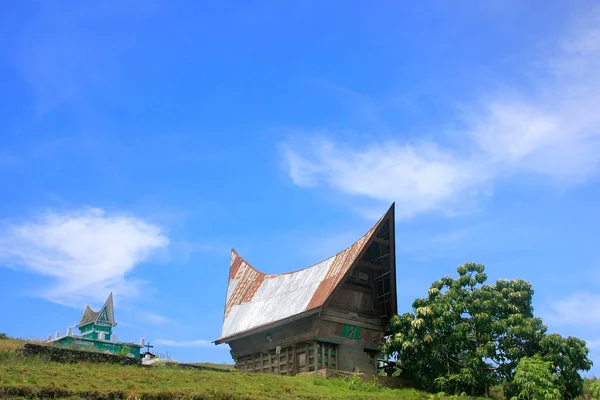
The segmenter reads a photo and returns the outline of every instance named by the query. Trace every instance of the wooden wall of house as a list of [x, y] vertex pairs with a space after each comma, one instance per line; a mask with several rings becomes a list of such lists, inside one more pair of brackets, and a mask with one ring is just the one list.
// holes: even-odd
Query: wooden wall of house
[[367, 315], [377, 316], [378, 313], [374, 305], [374, 302], [372, 294], [370, 290], [360, 286], [356, 286], [348, 283], [344, 283], [337, 293], [332, 298], [330, 302], [330, 306]]
[[386, 330], [385, 323], [381, 317], [373, 285], [374, 269], [367, 266], [361, 266], [353, 275], [349, 276], [333, 294], [322, 311], [318, 314], [300, 319], [229, 342], [236, 365], [241, 371], [249, 371], [293, 375], [299, 372], [305, 372], [324, 367], [352, 371], [371, 373], [377, 373], [376, 355]]
[[367, 373], [377, 373], [377, 368], [376, 357], [384, 332], [382, 327], [365, 321], [364, 319], [348, 316], [344, 318], [339, 316], [340, 313], [330, 310], [326, 310], [315, 323], [318, 334], [318, 339], [325, 340], [337, 343], [338, 357], [338, 368], [347, 371], [354, 371], [358, 370]]
[[[326, 307], [340, 310], [346, 313], [355, 313], [357, 316], [365, 318], [374, 318], [379, 319], [381, 316], [381, 308], [377, 298], [374, 281], [376, 276], [380, 275], [380, 271], [376, 271], [374, 267], [365, 266], [359, 264], [352, 273], [336, 290], [328, 301]], [[378, 325], [383, 321], [377, 321]]]
[[312, 316], [303, 318], [278, 327], [263, 331], [229, 342], [234, 358], [265, 351], [274, 350], [277, 346], [286, 347], [304, 341], [310, 341], [315, 337], [314, 328], [315, 317]]
[[[238, 369], [242, 371], [260, 372], [289, 375], [325, 368], [377, 373], [376, 356], [379, 344], [384, 334], [383, 329], [376, 318], [359, 317], [355, 314], [333, 308], [327, 308], [321, 314], [301, 319], [282, 326], [241, 338], [229, 343]], [[267, 334], [271, 340], [267, 341]]]
[[267, 373], [285, 375], [294, 375], [298, 373], [313, 371], [320, 369], [338, 369], [338, 351], [336, 345], [313, 341], [309, 342], [297, 343], [291, 346], [273, 349], [252, 354], [242, 357], [236, 361], [236, 368], [243, 372], [250, 372]]

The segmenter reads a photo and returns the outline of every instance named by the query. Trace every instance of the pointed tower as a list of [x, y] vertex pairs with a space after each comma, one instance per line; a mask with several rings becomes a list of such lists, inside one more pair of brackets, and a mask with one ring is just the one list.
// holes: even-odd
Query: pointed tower
[[80, 335], [85, 338], [111, 340], [112, 328], [117, 325], [114, 318], [113, 294], [111, 292], [99, 313], [94, 311], [87, 304], [80, 322], [77, 326], [80, 332]]

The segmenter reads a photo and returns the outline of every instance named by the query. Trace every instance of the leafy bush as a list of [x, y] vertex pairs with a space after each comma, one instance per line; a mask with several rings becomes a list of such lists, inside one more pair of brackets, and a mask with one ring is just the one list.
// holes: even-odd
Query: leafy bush
[[364, 392], [375, 392], [383, 390], [383, 386], [375, 379], [370, 379], [366, 380], [361, 377], [357, 372], [350, 376], [345, 377], [344, 380], [346, 381], [348, 389], [353, 390]]
[[129, 356], [130, 354], [131, 349], [129, 345], [124, 345], [116, 354], [120, 356]]
[[519, 391], [518, 398], [528, 400], [558, 400], [562, 398], [560, 391], [556, 388], [555, 379], [552, 374], [553, 367], [551, 362], [544, 361], [538, 358], [532, 358], [524, 357], [519, 363], [516, 369], [514, 380], [514, 384], [518, 387]]
[[600, 400], [600, 380], [594, 380], [590, 383], [589, 388], [589, 394], [591, 395], [591, 399], [596, 400]]
[[0, 333], [0, 340], [7, 340], [8, 338], [8, 337], [5, 333], [1, 332]]

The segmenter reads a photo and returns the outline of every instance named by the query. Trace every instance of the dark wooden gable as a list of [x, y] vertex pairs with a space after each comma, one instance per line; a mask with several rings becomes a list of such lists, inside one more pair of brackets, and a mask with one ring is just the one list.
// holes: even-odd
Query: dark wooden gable
[[366, 245], [364, 251], [349, 270], [342, 282], [334, 292], [325, 305], [327, 307], [337, 309], [343, 312], [355, 314], [360, 317], [371, 319], [379, 319], [381, 326], [387, 328], [391, 317], [397, 313], [395, 264], [394, 221], [394, 207], [392, 206], [382, 221], [379, 228]]

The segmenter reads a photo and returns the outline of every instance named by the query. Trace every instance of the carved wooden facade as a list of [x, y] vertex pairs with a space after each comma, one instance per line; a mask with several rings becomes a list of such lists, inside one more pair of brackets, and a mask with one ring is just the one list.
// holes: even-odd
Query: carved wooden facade
[[373, 373], [377, 371], [377, 357], [382, 339], [389, 331], [389, 319], [397, 313], [395, 267], [394, 204], [369, 232], [347, 249], [328, 259], [305, 269], [285, 274], [270, 275], [259, 272], [233, 251], [232, 256], [222, 335], [215, 343], [228, 343], [239, 370], [289, 375], [326, 368]]

